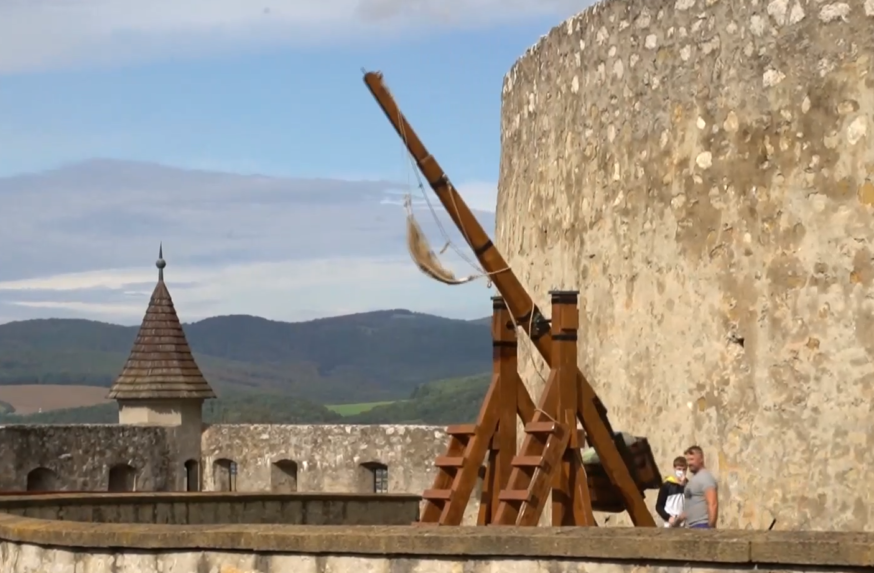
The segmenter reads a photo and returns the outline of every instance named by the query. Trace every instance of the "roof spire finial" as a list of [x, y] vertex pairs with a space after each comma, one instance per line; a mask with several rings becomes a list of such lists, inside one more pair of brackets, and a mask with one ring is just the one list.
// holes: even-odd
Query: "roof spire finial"
[[166, 262], [163, 258], [163, 247], [161, 242], [159, 246], [159, 257], [156, 262], [156, 266], [159, 271], [159, 281], [163, 281], [164, 276], [163, 275], [163, 271], [166, 266]]

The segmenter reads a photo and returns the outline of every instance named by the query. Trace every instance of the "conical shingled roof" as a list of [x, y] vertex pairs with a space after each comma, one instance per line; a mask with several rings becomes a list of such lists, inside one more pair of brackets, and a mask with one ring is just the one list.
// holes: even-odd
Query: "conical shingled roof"
[[147, 310], [131, 352], [122, 372], [115, 381], [107, 398], [119, 400], [182, 399], [208, 399], [216, 397], [194, 360], [169, 292], [163, 280], [163, 269], [166, 265], [160, 248], [157, 264], [159, 271], [159, 280], [152, 294]]

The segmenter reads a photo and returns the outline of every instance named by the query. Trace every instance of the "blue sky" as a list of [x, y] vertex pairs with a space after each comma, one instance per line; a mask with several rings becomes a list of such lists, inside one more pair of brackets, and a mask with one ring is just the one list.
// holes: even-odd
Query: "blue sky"
[[0, 126], [5, 140], [19, 141], [0, 154], [0, 175], [34, 171], [93, 157], [129, 158], [181, 166], [293, 176], [392, 177], [398, 171], [399, 143], [361, 81], [360, 68], [381, 70], [403, 109], [428, 145], [440, 150], [440, 158], [455, 180], [495, 181], [498, 167], [501, 79], [520, 54], [560, 20], [552, 14], [517, 22], [486, 24], [467, 30], [446, 29], [426, 35], [376, 42], [364, 39], [351, 44], [244, 48], [197, 56], [155, 56], [155, 61], [103, 64], [82, 61], [60, 66], [61, 70], [26, 70], [1, 76], [0, 109], [7, 110]]
[[[479, 208], [493, 211], [499, 158], [499, 119], [502, 78], [516, 59], [545, 32], [589, 3], [567, 1], [415, 0], [325, 0], [305, 6], [288, 0], [256, 6], [249, 0], [159, 0], [138, 6], [119, 0], [78, 0], [63, 5], [46, 0], [0, 4], [0, 179], [11, 198], [34, 193], [34, 184], [14, 177], [98, 158], [131, 160], [184, 168], [281, 177], [400, 181], [410, 177], [401, 144], [363, 84], [360, 69], [381, 70], [408, 118], [459, 187], [469, 186]], [[65, 200], [81, 206], [88, 202], [93, 183], [74, 182], [75, 177], [61, 180]], [[90, 269], [46, 263], [46, 267], [20, 276], [3, 276], [6, 282], [52, 276], [63, 282], [62, 274]], [[464, 297], [460, 307], [426, 309], [450, 315], [479, 314]], [[0, 320], [44, 315], [27, 306], [25, 312], [4, 312], [0, 296]], [[154, 250], [155, 237], [141, 230], [139, 248]], [[114, 229], [102, 240], [115, 242], [126, 229]], [[116, 269], [124, 260], [107, 260], [104, 265]], [[53, 307], [48, 311], [64, 315], [70, 308]], [[217, 307], [203, 312], [247, 311]], [[16, 250], [14, 236], [3, 248]], [[73, 315], [97, 316], [81, 310]], [[128, 211], [138, 205], [132, 196]], [[59, 237], [59, 246], [73, 240]]]
[[0, 157], [2, 174], [37, 170], [92, 157], [132, 158], [182, 166], [294, 176], [392, 177], [399, 170], [399, 143], [361, 80], [360, 68], [381, 69], [408, 117], [428, 144], [441, 149], [440, 157], [456, 179], [496, 180], [499, 149], [499, 112], [502, 75], [543, 28], [543, 24], [508, 27], [487, 32], [448, 32], [433, 38], [365, 49], [279, 49], [263, 54], [226, 55], [193, 61], [174, 61], [68, 72], [31, 73], [4, 77], [0, 108], [15, 111], [4, 120], [4, 131], [24, 134], [25, 145], [9, 146]]

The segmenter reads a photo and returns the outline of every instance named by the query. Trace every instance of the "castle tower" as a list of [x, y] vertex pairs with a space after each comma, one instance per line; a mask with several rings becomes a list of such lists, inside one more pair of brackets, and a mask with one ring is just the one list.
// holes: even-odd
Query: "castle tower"
[[205, 399], [215, 398], [215, 394], [201, 372], [193, 357], [164, 280], [163, 271], [166, 266], [161, 245], [156, 265], [159, 270], [158, 279], [132, 350], [123, 370], [114, 383], [107, 397], [117, 400], [119, 407], [119, 424], [182, 426], [195, 432], [199, 438], [202, 422], [202, 404]]

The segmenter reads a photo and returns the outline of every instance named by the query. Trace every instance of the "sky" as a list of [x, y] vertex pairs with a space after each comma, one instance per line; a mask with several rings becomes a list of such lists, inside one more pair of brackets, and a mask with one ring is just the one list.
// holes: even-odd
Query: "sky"
[[[491, 312], [486, 281], [451, 287], [435, 283], [417, 271], [405, 251], [403, 194], [415, 193], [417, 214], [437, 250], [446, 242], [433, 218], [445, 217], [425, 203], [402, 145], [364, 85], [361, 70], [379, 70], [415, 129], [449, 174], [488, 232], [493, 232], [499, 154], [499, 121], [502, 78], [517, 58], [553, 26], [592, 3], [587, 0], [275, 0], [258, 3], [248, 0], [0, 0], [0, 321], [69, 316], [134, 325], [141, 319], [157, 274], [154, 265], [159, 243], [164, 242], [167, 282], [183, 321], [225, 314], [249, 314], [290, 321], [387, 308], [402, 308], [460, 318], [478, 318]], [[459, 276], [477, 272], [449, 249], [447, 263]], [[449, 233], [455, 245], [465, 247], [459, 235]]]

